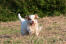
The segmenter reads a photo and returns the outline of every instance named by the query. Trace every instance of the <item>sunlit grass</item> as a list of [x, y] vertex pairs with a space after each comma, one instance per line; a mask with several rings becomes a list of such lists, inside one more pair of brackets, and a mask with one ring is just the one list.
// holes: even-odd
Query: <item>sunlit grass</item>
[[[57, 18], [58, 19], [57, 21], [54, 20], [55, 21], [55, 23], [54, 22], [51, 22], [51, 24], [50, 23], [48, 23], [49, 21], [46, 21], [47, 19], [44, 19], [44, 20], [42, 19], [41, 20], [43, 20], [43, 22], [40, 22], [41, 24], [40, 26], [42, 25], [43, 27], [42, 31], [40, 32], [40, 35], [38, 37], [36, 35], [26, 35], [26, 36], [21, 35], [21, 30], [20, 30], [20, 22], [16, 22], [16, 21], [12, 24], [12, 22], [9, 24], [8, 26], [5, 26], [8, 24], [4, 25], [2, 24], [2, 25], [0, 25], [0, 44], [63, 44], [66, 41], [66, 25], [64, 21], [66, 21], [66, 19], [61, 20], [60, 22], [58, 21], [59, 19]], [[11, 24], [12, 26], [9, 25]], [[54, 19], [56, 19], [55, 17]], [[19, 25], [17, 25], [18, 23]], [[62, 19], [62, 18], [59, 18]], [[45, 23], [47, 23], [45, 24]], [[53, 17], [52, 17], [53, 18]], [[58, 22], [59, 22], [59, 23]], [[49, 25], [48, 25], [49, 24]]]

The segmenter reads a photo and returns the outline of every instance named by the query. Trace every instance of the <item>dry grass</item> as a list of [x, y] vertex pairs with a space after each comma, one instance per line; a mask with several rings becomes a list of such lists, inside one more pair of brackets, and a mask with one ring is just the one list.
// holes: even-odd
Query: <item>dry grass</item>
[[41, 26], [42, 24], [43, 28], [39, 36], [40, 37], [36, 37], [35, 35], [32, 35], [22, 36], [20, 32], [20, 22], [19, 21], [11, 22], [0, 22], [0, 44], [66, 44], [66, 17], [62, 16], [57, 17], [58, 16], [53, 17], [45, 17], [41, 19], [39, 19], [39, 22]]

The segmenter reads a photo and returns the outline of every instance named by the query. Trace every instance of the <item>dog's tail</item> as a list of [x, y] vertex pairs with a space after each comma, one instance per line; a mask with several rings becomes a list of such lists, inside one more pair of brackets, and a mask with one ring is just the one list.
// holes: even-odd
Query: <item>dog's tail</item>
[[18, 19], [19, 17], [20, 21], [24, 21], [25, 19], [20, 16], [20, 13], [18, 13]]

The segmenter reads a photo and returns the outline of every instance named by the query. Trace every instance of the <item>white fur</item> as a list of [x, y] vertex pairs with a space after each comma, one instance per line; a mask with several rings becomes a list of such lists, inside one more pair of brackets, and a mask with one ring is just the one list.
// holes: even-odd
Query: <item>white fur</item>
[[[18, 15], [19, 20], [20, 18], [21, 24], [21, 32], [24, 36], [28, 31], [30, 35], [31, 34], [34, 33], [38, 36], [41, 29], [39, 29], [39, 27], [37, 19], [35, 19], [35, 15], [29, 15], [29, 18], [32, 20], [29, 20], [25, 19], [20, 16], [20, 12]], [[31, 22], [34, 21], [34, 25], [30, 25], [29, 23], [33, 23]]]

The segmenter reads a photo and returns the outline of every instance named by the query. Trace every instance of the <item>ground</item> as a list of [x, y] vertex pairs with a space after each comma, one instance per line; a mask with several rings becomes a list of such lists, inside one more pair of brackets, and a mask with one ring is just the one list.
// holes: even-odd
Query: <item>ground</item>
[[38, 37], [34, 35], [30, 35], [22, 36], [20, 30], [20, 21], [6, 22], [0, 22], [0, 44], [66, 44], [66, 17], [62, 16], [56, 16], [54, 17], [46, 17], [38, 19], [38, 21], [40, 26], [43, 26], [42, 31], [41, 31], [39, 36]]

